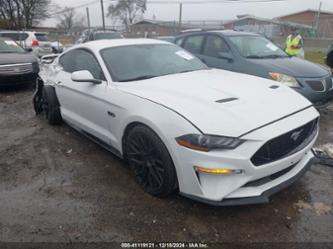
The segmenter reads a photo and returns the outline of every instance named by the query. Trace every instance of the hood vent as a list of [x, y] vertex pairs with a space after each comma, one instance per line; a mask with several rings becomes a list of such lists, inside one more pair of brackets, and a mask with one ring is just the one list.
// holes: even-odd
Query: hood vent
[[237, 98], [225, 98], [227, 99], [223, 99], [215, 101], [217, 103], [224, 103], [234, 101], [239, 99]]

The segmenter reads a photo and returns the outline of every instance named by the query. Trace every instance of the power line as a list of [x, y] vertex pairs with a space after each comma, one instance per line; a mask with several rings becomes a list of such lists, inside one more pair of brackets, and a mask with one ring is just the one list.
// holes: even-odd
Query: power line
[[[75, 6], [69, 7], [70, 9], [74, 9], [86, 7], [93, 4], [99, 3], [100, 0], [96, 0], [86, 3]], [[49, 14], [49, 16], [53, 16], [64, 13], [70, 11], [68, 10], [63, 10], [55, 12]]]
[[[147, 4], [213, 4], [232, 3], [260, 3], [279, 2], [283, 2], [287, 0], [205, 0], [207, 1], [200, 0], [196, 1], [190, 0], [183, 0], [185, 1], [179, 0], [175, 1], [165, 0], [167, 1], [161, 0], [147, 0]], [[109, 2], [119, 2], [123, 0], [121, 0], [109, 0]]]
[[[261, 3], [278, 2], [282, 2], [287, 0], [205, 0], [207, 1], [201, 0], [195, 1], [191, 0], [187, 1], [185, 0], [183, 1], [179, 0], [175, 1], [165, 0], [147, 0], [147, 4], [212, 4], [233, 3]], [[86, 7], [90, 5], [96, 4], [99, 3], [99, 0], [95, 0], [93, 1], [75, 6], [69, 7], [75, 9]], [[55, 12], [49, 14], [49, 16], [53, 16], [64, 13], [70, 11], [68, 10], [63, 10]], [[108, 0], [108, 2], [119, 2], [123, 0], [121, 0]]]

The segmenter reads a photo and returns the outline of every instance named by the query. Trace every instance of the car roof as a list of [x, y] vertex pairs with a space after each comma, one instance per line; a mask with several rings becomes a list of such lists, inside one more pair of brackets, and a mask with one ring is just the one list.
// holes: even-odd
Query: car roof
[[0, 33], [27, 33], [27, 31], [20, 31], [6, 30], [0, 30]]
[[87, 48], [94, 51], [99, 51], [106, 48], [116, 47], [133, 45], [158, 44], [173, 44], [165, 41], [151, 39], [147, 39], [141, 38], [143, 39], [119, 39], [107, 40], [107, 39], [92, 41], [77, 45], [74, 46], [73, 49], [78, 48]]
[[30, 34], [28, 33], [32, 33], [36, 34], [34, 33], [41, 34], [48, 34], [47, 32], [43, 32], [31, 31], [22, 31], [16, 30], [18, 31], [14, 30], [0, 30], [0, 33], [14, 33], [12, 34], [18, 33], [23, 34], [21, 33], [26, 33]]
[[260, 34], [253, 33], [249, 32], [240, 31], [230, 30], [210, 30], [208, 31], [197, 31], [185, 33], [180, 34], [179, 37], [185, 37], [194, 34], [219, 34], [225, 36], [260, 36]]
[[95, 31], [91, 31], [91, 33], [120, 33], [120, 32], [112, 30], [93, 30]]

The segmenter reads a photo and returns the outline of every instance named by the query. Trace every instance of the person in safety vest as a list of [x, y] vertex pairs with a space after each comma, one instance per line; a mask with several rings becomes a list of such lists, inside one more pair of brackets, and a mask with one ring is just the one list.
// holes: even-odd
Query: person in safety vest
[[302, 58], [304, 58], [303, 40], [301, 35], [299, 33], [296, 28], [292, 28], [292, 34], [291, 34], [287, 37], [286, 44], [286, 48], [285, 52], [290, 56], [294, 56]]

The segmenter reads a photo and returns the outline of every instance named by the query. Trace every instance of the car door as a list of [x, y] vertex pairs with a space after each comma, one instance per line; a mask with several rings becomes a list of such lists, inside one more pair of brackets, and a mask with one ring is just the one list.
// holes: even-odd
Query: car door
[[[108, 128], [107, 115], [107, 98], [106, 93], [107, 83], [105, 79], [104, 74], [98, 62], [93, 53], [85, 49], [75, 49], [66, 53], [59, 58], [59, 64], [60, 68], [56, 76], [56, 91], [61, 107], [61, 113], [64, 119], [84, 132], [91, 137], [102, 141], [108, 143], [110, 142], [110, 133]], [[71, 78], [71, 73], [79, 70], [88, 70], [94, 77], [94, 78], [102, 80], [102, 84], [97, 84], [82, 82], [74, 82]]]
[[232, 53], [228, 45], [223, 38], [217, 35], [207, 35], [203, 46], [202, 53], [200, 57], [209, 67], [223, 69], [233, 71], [237, 71], [235, 68], [234, 58]]

